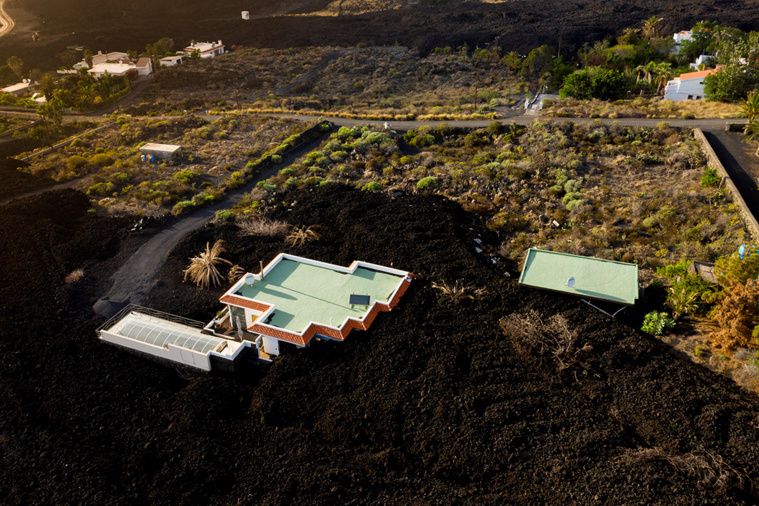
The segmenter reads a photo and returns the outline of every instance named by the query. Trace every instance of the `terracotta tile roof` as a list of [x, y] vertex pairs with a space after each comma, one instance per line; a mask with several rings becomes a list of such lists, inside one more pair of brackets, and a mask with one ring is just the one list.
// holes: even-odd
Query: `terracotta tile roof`
[[702, 78], [721, 70], [719, 67], [715, 69], [709, 69], [701, 71], [681, 74], [679, 77], [680, 81], [692, 79]]

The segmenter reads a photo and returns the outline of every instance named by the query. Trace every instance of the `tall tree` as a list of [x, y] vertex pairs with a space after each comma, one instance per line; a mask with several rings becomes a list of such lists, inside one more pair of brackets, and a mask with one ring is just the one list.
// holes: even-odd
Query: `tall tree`
[[642, 33], [646, 38], [652, 39], [658, 37], [658, 27], [659, 23], [664, 19], [655, 17], [657, 16], [653, 16], [645, 20], [644, 21], [642, 27]]

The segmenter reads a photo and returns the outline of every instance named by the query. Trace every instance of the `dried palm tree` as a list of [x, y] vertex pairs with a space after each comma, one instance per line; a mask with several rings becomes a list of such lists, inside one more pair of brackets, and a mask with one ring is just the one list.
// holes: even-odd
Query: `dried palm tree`
[[487, 292], [482, 288], [477, 288], [471, 285], [466, 285], [459, 280], [452, 284], [445, 282], [439, 284], [434, 282], [431, 284], [432, 288], [439, 291], [442, 299], [448, 300], [454, 304], [458, 304], [465, 300], [470, 300], [479, 299], [485, 296]]
[[191, 259], [190, 267], [183, 271], [184, 275], [183, 282], [189, 276], [192, 281], [201, 288], [208, 288], [219, 285], [223, 281], [216, 264], [222, 263], [231, 264], [231, 262], [220, 257], [220, 254], [226, 251], [222, 245], [224, 240], [217, 240], [212, 248], [207, 242], [206, 251]]
[[289, 245], [296, 246], [301, 246], [306, 243], [311, 241], [320, 239], [320, 235], [311, 227], [297, 227], [286, 237], [284, 242]]
[[228, 280], [230, 284], [233, 284], [239, 280], [243, 276], [246, 274], [246, 270], [239, 265], [235, 264], [230, 269], [228, 273]]

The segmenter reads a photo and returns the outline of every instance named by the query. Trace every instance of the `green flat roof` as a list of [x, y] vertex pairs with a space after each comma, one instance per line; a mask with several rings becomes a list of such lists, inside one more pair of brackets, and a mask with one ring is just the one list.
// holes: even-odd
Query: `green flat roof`
[[[578, 296], [608, 301], [621, 304], [634, 305], [638, 295], [638, 266], [634, 264], [535, 249], [531, 248], [528, 252], [520, 278], [520, 284], [546, 289]], [[574, 277], [575, 281], [574, 288], [566, 285], [570, 277]]]
[[349, 299], [351, 294], [370, 295], [370, 305], [377, 301], [387, 303], [405, 277], [360, 267], [351, 274], [342, 273], [329, 268], [295, 261], [283, 258], [261, 281], [256, 281], [251, 285], [242, 285], [238, 292], [242, 296], [276, 306], [275, 310], [267, 324], [294, 332], [302, 333], [311, 321], [333, 327], [339, 327], [348, 317], [362, 319], [369, 309], [365, 306], [350, 306]]

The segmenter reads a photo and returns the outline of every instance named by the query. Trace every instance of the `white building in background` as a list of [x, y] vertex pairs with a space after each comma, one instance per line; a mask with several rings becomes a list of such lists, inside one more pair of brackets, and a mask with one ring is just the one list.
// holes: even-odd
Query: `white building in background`
[[241, 15], [243, 20], [248, 20], [250, 19], [250, 15], [249, 11], [241, 11]]
[[[111, 52], [105, 54], [100, 51], [97, 54], [92, 56], [92, 63], [93, 67], [98, 64], [111, 63], [130, 63], [131, 61], [127, 53], [119, 52]], [[74, 65], [74, 70], [89, 69], [90, 67], [84, 59]]]
[[714, 56], [708, 55], [700, 55], [696, 60], [695, 62], [690, 64], [690, 68], [694, 70], [698, 70], [700, 65], [705, 65], [709, 63], [710, 61], [714, 59]]
[[145, 57], [141, 57], [143, 58], [139, 58], [135, 64], [135, 68], [140, 76], [150, 75], [153, 71], [152, 62], [151, 58]]
[[682, 31], [678, 32], [673, 35], [674, 44], [670, 52], [671, 53], [676, 55], [679, 51], [681, 44], [686, 41], [692, 39], [692, 31], [688, 30], [689, 31]]
[[188, 56], [197, 51], [200, 57], [204, 59], [214, 57], [224, 53], [224, 46], [221, 40], [216, 41], [218, 42], [202, 42], [194, 43], [184, 48], [184, 51]]
[[722, 69], [720, 68], [682, 74], [678, 77], [668, 82], [665, 89], [664, 99], [669, 99], [674, 101], [695, 100], [700, 100], [704, 98], [704, 78], [709, 75], [717, 72]]
[[182, 64], [183, 59], [184, 55], [177, 55], [175, 56], [168, 56], [160, 59], [160, 66], [165, 67], [170, 67]]
[[100, 79], [106, 75], [111, 75], [117, 77], [125, 77], [130, 70], [136, 70], [136, 65], [133, 63], [100, 63], [98, 64], [94, 64], [92, 68], [86, 71], [96, 79]]
[[31, 79], [23, 79], [22, 82], [0, 89], [0, 92], [5, 93], [9, 93], [15, 95], [25, 90], [26, 90], [32, 86]]

